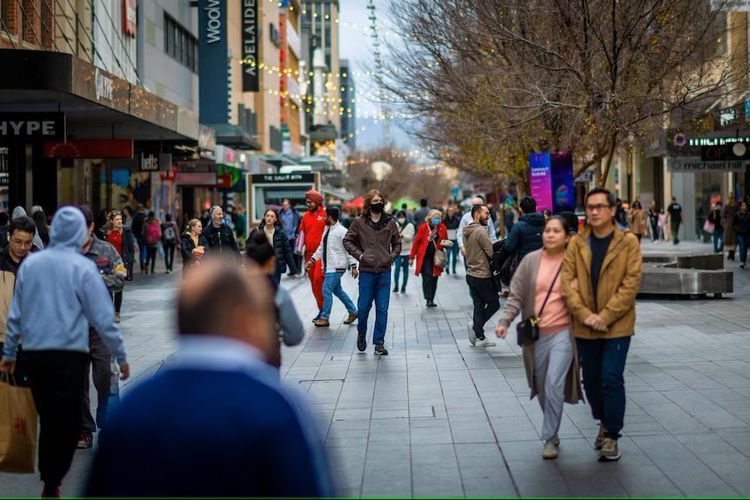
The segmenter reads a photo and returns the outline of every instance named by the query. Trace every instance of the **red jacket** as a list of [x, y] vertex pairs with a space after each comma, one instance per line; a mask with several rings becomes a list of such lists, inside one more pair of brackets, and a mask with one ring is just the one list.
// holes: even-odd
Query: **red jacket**
[[[423, 259], [427, 248], [429, 234], [430, 230], [428, 222], [422, 222], [419, 226], [413, 241], [411, 251], [409, 256], [410, 260], [416, 256], [416, 260], [415, 275], [419, 275], [421, 271]], [[437, 227], [437, 240], [435, 243], [436, 249], [442, 249], [441, 241], [447, 238], [447, 226], [441, 221]], [[437, 266], [433, 266], [433, 276], [441, 276], [443, 269]]]
[[299, 230], [304, 232], [305, 261], [308, 261], [319, 245], [325, 228], [326, 212], [325, 208], [321, 206], [314, 212], [306, 211], [300, 220]]

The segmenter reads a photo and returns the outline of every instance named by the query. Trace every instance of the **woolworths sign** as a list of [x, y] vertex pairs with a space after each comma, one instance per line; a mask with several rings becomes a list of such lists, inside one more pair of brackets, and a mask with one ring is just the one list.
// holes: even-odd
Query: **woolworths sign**
[[223, 30], [222, 30], [225, 7], [224, 1], [220, 0], [205, 0], [206, 4], [203, 8], [205, 19], [206, 17], [206, 33], [207, 43], [210, 44], [216, 43], [221, 41]]
[[199, 75], [201, 83], [200, 88], [200, 112], [201, 120], [205, 123], [227, 123], [229, 118], [227, 107], [228, 98], [227, 69], [227, 0], [199, 0]]

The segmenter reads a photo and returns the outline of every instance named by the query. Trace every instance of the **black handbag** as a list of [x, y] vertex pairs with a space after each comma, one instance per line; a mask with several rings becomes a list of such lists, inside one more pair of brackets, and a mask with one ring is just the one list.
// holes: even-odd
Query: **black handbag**
[[538, 324], [555, 283], [561, 271], [561, 265], [557, 271], [549, 288], [539, 313], [539, 315], [523, 320], [517, 324], [516, 328], [517, 334], [517, 342], [519, 346], [524, 347], [529, 345], [538, 340], [540, 335]]

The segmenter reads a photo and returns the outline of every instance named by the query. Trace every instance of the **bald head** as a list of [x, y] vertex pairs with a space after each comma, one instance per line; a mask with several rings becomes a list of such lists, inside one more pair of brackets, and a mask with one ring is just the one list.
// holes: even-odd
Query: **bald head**
[[228, 336], [252, 345], [266, 355], [270, 354], [274, 342], [278, 341], [273, 332], [273, 325], [275, 321], [272, 294], [266, 275], [249, 262], [246, 269], [238, 268], [235, 263], [222, 259], [203, 259], [199, 265], [191, 267], [180, 287], [177, 304], [177, 316], [178, 330], [181, 335], [199, 334]]

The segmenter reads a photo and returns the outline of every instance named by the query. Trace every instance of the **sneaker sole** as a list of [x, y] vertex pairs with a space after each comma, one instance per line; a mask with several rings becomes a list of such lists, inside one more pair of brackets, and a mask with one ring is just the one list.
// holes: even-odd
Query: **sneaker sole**
[[618, 451], [618, 454], [614, 456], [606, 456], [602, 454], [601, 453], [598, 460], [601, 462], [611, 462], [618, 461], [621, 457], [621, 455]]
[[376, 355], [383, 356], [387, 356], [389, 354], [388, 351], [382, 352], [375, 351], [374, 354]]
[[546, 460], [550, 460], [558, 458], [558, 454], [556, 452], [554, 455], [548, 454], [543, 454], [543, 459]]

